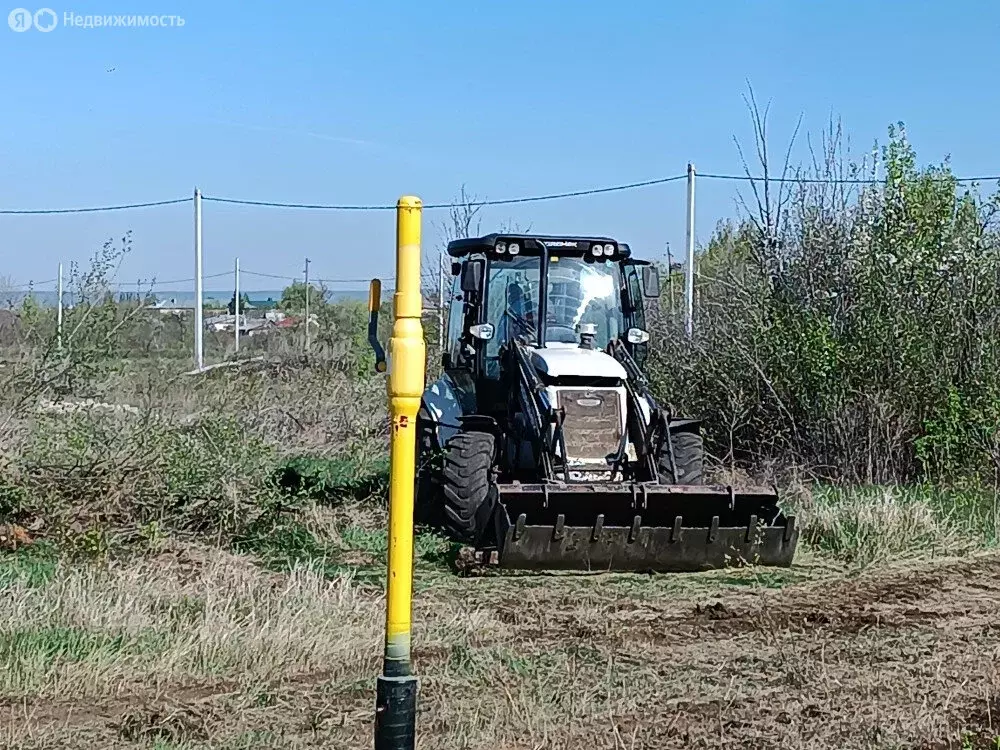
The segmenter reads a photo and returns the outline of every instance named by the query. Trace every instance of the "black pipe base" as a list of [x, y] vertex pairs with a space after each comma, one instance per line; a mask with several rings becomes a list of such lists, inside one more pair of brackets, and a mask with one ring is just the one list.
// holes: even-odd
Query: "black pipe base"
[[393, 677], [379, 676], [377, 682], [375, 729], [375, 750], [414, 750], [415, 742], [415, 720], [418, 682], [415, 675]]

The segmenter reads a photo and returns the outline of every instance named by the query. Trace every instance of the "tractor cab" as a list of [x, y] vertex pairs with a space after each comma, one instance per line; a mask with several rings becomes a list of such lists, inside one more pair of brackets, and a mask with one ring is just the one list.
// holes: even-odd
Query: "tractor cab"
[[639, 366], [645, 362], [647, 337], [643, 299], [660, 294], [657, 267], [632, 259], [629, 247], [607, 238], [566, 238], [493, 234], [478, 238], [450, 242], [448, 252], [455, 258], [444, 362], [445, 369], [465, 368], [481, 379], [500, 380], [503, 349], [516, 341], [537, 351], [542, 360], [566, 360], [557, 351], [583, 348], [605, 352], [614, 341], [622, 343]]

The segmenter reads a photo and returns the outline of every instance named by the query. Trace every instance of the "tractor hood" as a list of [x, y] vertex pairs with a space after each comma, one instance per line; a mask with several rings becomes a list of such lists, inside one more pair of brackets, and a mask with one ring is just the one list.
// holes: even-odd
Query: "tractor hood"
[[627, 373], [620, 363], [613, 357], [601, 351], [583, 348], [576, 344], [550, 343], [542, 349], [531, 348], [531, 363], [540, 372], [552, 378], [574, 376], [627, 379]]

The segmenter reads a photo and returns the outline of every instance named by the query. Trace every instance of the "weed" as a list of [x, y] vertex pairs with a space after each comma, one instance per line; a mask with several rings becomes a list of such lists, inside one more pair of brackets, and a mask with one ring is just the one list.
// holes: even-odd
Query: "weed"
[[58, 554], [54, 545], [48, 542], [42, 541], [9, 553], [0, 553], [0, 591], [16, 585], [31, 588], [43, 586], [55, 575], [58, 563]]
[[335, 504], [349, 499], [362, 500], [382, 495], [388, 487], [388, 459], [383, 457], [372, 466], [366, 466], [355, 460], [341, 458], [323, 459], [312, 456], [296, 456], [281, 463], [274, 474], [277, 482], [286, 492], [301, 494], [314, 501]]
[[866, 565], [881, 561], [908, 557], [958, 555], [996, 544], [1000, 528], [996, 493], [992, 491], [955, 489], [951, 491], [932, 487], [874, 487], [854, 489], [820, 486], [799, 510], [802, 516], [804, 542], [848, 562]]

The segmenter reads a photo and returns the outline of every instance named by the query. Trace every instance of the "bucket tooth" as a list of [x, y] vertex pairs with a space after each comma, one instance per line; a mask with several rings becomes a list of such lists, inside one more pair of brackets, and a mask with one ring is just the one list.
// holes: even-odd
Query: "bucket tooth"
[[709, 530], [708, 539], [709, 543], [713, 543], [717, 540], [719, 531], [720, 521], [719, 516], [712, 516], [711, 524]]
[[557, 517], [553, 533], [553, 539], [557, 541], [564, 539], [565, 515], [560, 513]]
[[640, 515], [636, 515], [633, 519], [628, 538], [630, 542], [635, 542], [638, 537], [641, 525], [642, 519]]
[[796, 533], [796, 516], [788, 516], [783, 536], [783, 541], [788, 543]]
[[758, 515], [751, 515], [747, 527], [746, 541], [751, 542], [755, 541], [758, 522]]
[[682, 527], [683, 521], [682, 516], [679, 515], [675, 517], [670, 538], [671, 543], [676, 543], [682, 540]]
[[594, 543], [600, 541], [604, 523], [605, 514], [598, 514], [595, 521], [591, 538]]
[[521, 513], [517, 518], [514, 529], [513, 536], [515, 541], [521, 538], [523, 535], [526, 524], [527, 517], [525, 513]]

